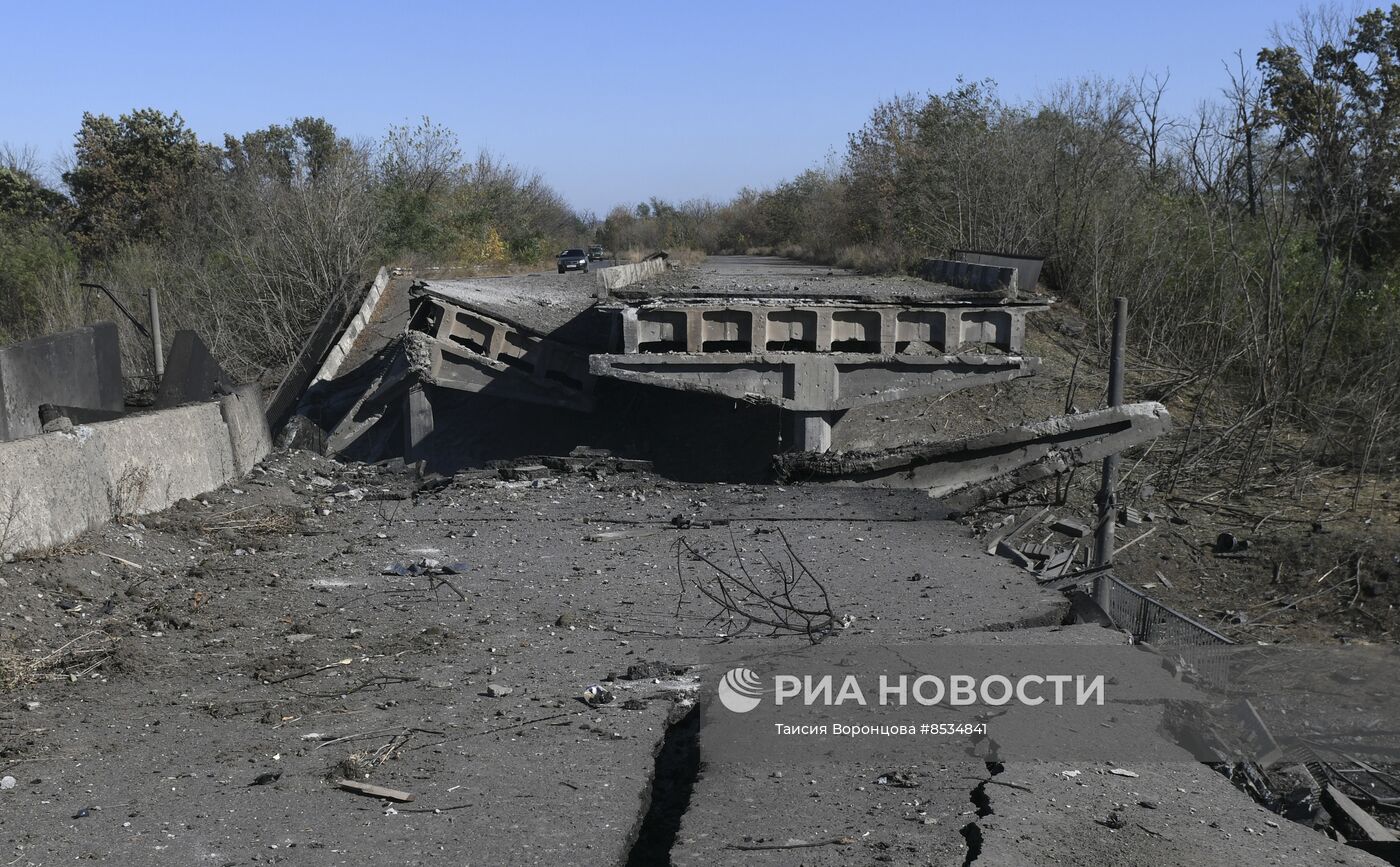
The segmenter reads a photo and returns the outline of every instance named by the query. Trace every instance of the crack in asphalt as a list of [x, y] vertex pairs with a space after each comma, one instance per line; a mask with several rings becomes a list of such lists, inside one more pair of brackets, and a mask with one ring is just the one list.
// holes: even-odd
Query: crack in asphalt
[[985, 839], [983, 830], [978, 820], [995, 813], [986, 787], [989, 782], [1005, 770], [1001, 762], [987, 761], [986, 766], [989, 775], [987, 779], [981, 781], [970, 791], [969, 800], [974, 805], [977, 818], [961, 827], [960, 832], [967, 844], [967, 853], [963, 862], [963, 867], [967, 867], [979, 859], [984, 849]]

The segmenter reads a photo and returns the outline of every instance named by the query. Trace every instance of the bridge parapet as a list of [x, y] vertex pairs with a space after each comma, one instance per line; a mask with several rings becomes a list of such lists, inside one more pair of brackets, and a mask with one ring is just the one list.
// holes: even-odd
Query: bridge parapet
[[953, 354], [968, 346], [990, 347], [1013, 356], [1023, 352], [1027, 314], [1048, 309], [1048, 305], [916, 305], [835, 303], [816, 301], [801, 303], [774, 299], [724, 303], [684, 301], [655, 302], [620, 308], [623, 354], [689, 353], [748, 354], [779, 352], [852, 353], [886, 356], [902, 355]]

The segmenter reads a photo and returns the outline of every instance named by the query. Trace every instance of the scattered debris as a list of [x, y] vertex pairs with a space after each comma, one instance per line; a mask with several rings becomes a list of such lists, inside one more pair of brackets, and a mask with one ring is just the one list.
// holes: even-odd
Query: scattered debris
[[856, 838], [849, 836], [839, 836], [830, 839], [818, 841], [806, 841], [795, 839], [779, 844], [730, 844], [725, 848], [741, 851], [761, 851], [811, 848], [829, 845], [851, 845], [856, 842]]
[[1090, 526], [1084, 522], [1071, 518], [1058, 518], [1050, 523], [1050, 529], [1073, 538], [1082, 538], [1090, 534]]
[[444, 563], [432, 558], [421, 558], [410, 564], [395, 563], [385, 567], [380, 573], [384, 575], [394, 575], [402, 577], [415, 577], [423, 575], [462, 575], [470, 569], [470, 565], [464, 561], [456, 561]]
[[610, 703], [615, 699], [613, 693], [601, 685], [595, 684], [586, 689], [582, 695], [582, 700], [591, 706], [598, 706]]
[[996, 551], [999, 554], [1011, 560], [1017, 565], [1027, 569], [1032, 568], [1033, 564], [1031, 560], [1023, 553], [1008, 542], [1004, 540], [997, 544]]
[[399, 802], [412, 802], [417, 797], [411, 793], [366, 783], [344, 779], [336, 779], [332, 783], [340, 788], [359, 794]]
[[1239, 553], [1248, 550], [1250, 544], [1248, 540], [1238, 537], [1230, 532], [1221, 532], [1214, 543], [1213, 550], [1216, 554]]
[[631, 681], [656, 679], [668, 677], [675, 673], [673, 667], [662, 661], [652, 661], [629, 665], [624, 679]]
[[584, 537], [584, 541], [595, 542], [602, 542], [617, 541], [642, 538], [663, 533], [663, 529], [642, 528], [634, 529], [602, 532], [588, 535]]

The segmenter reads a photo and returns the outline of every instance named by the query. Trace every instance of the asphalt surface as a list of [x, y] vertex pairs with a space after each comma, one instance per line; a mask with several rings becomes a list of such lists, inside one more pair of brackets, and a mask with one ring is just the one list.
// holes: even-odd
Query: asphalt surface
[[[18, 782], [0, 793], [0, 836], [6, 864], [41, 865], [77, 860], [139, 864], [593, 864], [664, 863], [665, 849], [638, 853], [639, 839], [669, 848], [676, 863], [961, 863], [969, 853], [968, 824], [979, 828], [979, 863], [1121, 863], [1375, 863], [1296, 825], [1269, 826], [1270, 816], [1199, 765], [1139, 769], [1134, 790], [1163, 804], [1141, 822], [1153, 832], [1102, 826], [1113, 802], [1133, 801], [1122, 780], [1091, 767], [1072, 782], [1059, 768], [1008, 768], [999, 775], [1031, 789], [984, 786], [994, 812], [980, 817], [973, 795], [990, 770], [980, 763], [911, 764], [919, 788], [893, 789], [873, 782], [887, 768], [857, 762], [793, 768], [778, 778], [717, 765], [700, 769], [687, 798], [676, 801], [674, 841], [646, 808], [685, 762], [655, 770], [670, 725], [686, 718], [697, 684], [717, 675], [703, 661], [726, 630], [713, 605], [679, 585], [677, 541], [715, 556], [772, 554], [783, 535], [821, 574], [846, 627], [828, 641], [918, 642], [994, 629], [983, 640], [1122, 641], [1116, 633], [1089, 627], [1058, 628], [1067, 606], [1020, 570], [986, 555], [927, 500], [906, 492], [684, 484], [610, 469], [508, 481], [484, 472], [423, 492], [412, 477], [295, 454], [274, 456], [249, 479], [160, 515], [103, 528], [53, 556], [5, 566], [9, 610], [0, 639], [35, 658], [72, 642], [107, 654], [76, 657], [7, 693], [0, 715], [0, 772]], [[352, 794], [331, 781], [346, 775], [415, 795], [410, 804]], [[451, 565], [451, 575], [395, 575], [425, 558]], [[581, 698], [595, 684], [611, 692], [614, 701], [594, 708]], [[659, 663], [650, 675], [627, 681], [628, 666]], [[745, 847], [837, 840], [814, 847], [755, 849]], [[798, 641], [748, 636], [742, 642]]]

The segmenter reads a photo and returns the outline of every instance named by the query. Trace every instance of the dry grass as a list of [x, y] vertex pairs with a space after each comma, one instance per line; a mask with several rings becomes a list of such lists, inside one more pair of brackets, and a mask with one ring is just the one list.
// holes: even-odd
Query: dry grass
[[19, 561], [32, 562], [41, 562], [88, 555], [94, 551], [92, 546], [79, 540], [75, 540], [46, 548], [27, 550], [15, 553], [15, 559]]
[[139, 512], [146, 497], [151, 483], [151, 474], [149, 468], [132, 465], [125, 468], [115, 482], [109, 485], [108, 494], [109, 505], [115, 518], [119, 519], [133, 517]]
[[547, 257], [531, 263], [497, 263], [426, 265], [401, 264], [394, 266], [395, 270], [405, 272], [409, 275], [426, 279], [468, 279], [480, 277], [515, 276], [552, 272], [555, 268], [554, 257]]
[[211, 534], [225, 530], [229, 530], [250, 535], [285, 535], [293, 532], [297, 529], [299, 522], [298, 509], [280, 509], [268, 506], [249, 506], [215, 514], [199, 520], [196, 526], [199, 531]]
[[98, 670], [111, 656], [118, 640], [99, 630], [90, 630], [49, 651], [0, 651], [0, 692], [6, 692], [46, 681], [63, 680], [74, 680]]

